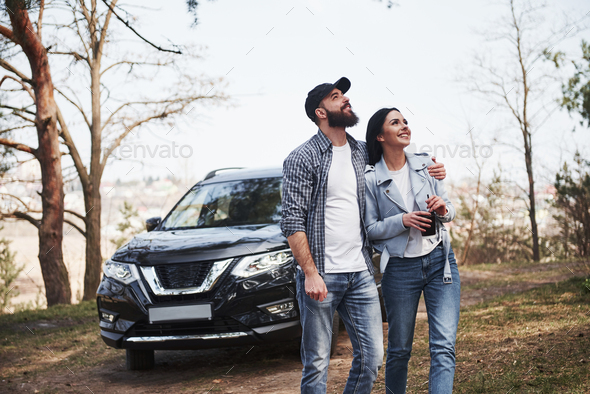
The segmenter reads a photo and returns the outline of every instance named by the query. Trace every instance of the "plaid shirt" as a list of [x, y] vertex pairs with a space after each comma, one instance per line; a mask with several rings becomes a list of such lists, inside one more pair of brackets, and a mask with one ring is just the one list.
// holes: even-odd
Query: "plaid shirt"
[[[331, 141], [320, 130], [311, 139], [290, 153], [283, 163], [283, 185], [281, 230], [287, 238], [298, 231], [306, 232], [311, 253], [319, 273], [323, 277], [325, 273], [325, 211], [327, 195], [327, 180], [333, 154]], [[357, 180], [357, 192], [362, 230], [361, 230], [363, 246], [362, 251], [369, 271], [373, 274], [374, 270], [370, 256], [370, 248], [364, 225], [365, 201], [365, 183], [364, 172], [368, 159], [368, 155], [365, 143], [357, 141], [347, 133], [347, 140], [351, 147], [352, 161]]]

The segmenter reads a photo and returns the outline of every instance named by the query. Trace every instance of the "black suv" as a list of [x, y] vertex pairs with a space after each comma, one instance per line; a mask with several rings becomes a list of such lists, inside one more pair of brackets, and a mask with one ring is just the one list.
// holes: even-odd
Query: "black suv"
[[[189, 190], [164, 219], [154, 218], [146, 220], [147, 233], [139, 234], [104, 263], [102, 280], [97, 291], [97, 299], [101, 336], [107, 345], [127, 350], [127, 369], [146, 369], [154, 367], [154, 350], [197, 349], [258, 344], [295, 339], [301, 336], [295, 281], [296, 266], [286, 238], [282, 235], [279, 225], [281, 214], [282, 173], [280, 168], [258, 170], [242, 169], [213, 171]], [[338, 317], [336, 313], [333, 327], [338, 330]], [[334, 348], [338, 331], [332, 339]]]

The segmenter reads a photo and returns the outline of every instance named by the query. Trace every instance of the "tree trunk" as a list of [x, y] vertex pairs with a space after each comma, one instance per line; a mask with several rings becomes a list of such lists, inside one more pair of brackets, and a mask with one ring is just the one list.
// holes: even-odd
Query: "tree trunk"
[[536, 212], [534, 186], [532, 147], [532, 134], [530, 128], [528, 117], [528, 111], [529, 93], [531, 88], [527, 79], [528, 69], [525, 65], [526, 61], [523, 55], [521, 40], [521, 31], [522, 15], [516, 17], [515, 10], [514, 1], [510, 0], [510, 4], [516, 36], [515, 41], [522, 78], [523, 97], [522, 108], [522, 117], [516, 116], [519, 123], [523, 137], [523, 141], [526, 169], [528, 177], [529, 189], [528, 195], [529, 199], [529, 214], [531, 225], [531, 230], [533, 237], [533, 243], [532, 247], [533, 253], [533, 261], [540, 261], [538, 232], [536, 218]]
[[467, 240], [466, 240], [462, 258], [461, 257], [460, 264], [463, 265], [466, 263], [468, 256], [471, 242], [474, 230], [476, 215], [477, 215], [479, 200], [478, 201], [479, 196], [481, 180], [481, 167], [478, 174], [478, 179], [476, 193], [476, 198], [473, 209], [472, 213], [472, 217], [470, 223], [470, 228], [469, 228]]
[[86, 263], [84, 281], [84, 291], [83, 300], [94, 300], [96, 297], [96, 291], [100, 283], [102, 262], [101, 251], [101, 224], [100, 220], [101, 212], [101, 198], [99, 190], [100, 178], [91, 173], [89, 186], [89, 190], [84, 193], [85, 204], [87, 213], [85, 221], [86, 229]]
[[525, 153], [526, 167], [528, 176], [529, 186], [529, 201], [530, 205], [529, 214], [531, 225], [531, 230], [533, 238], [533, 243], [532, 247], [533, 251], [533, 261], [539, 261], [540, 259], [539, 241], [536, 217], [535, 197], [534, 192], [534, 184], [531, 153], [529, 149]]
[[90, 28], [94, 35], [92, 39], [93, 55], [91, 70], [92, 119], [91, 128], [91, 154], [88, 191], [85, 190], [86, 212], [86, 267], [84, 285], [84, 300], [90, 300], [96, 298], [96, 291], [99, 286], [102, 262], [101, 251], [101, 207], [100, 184], [103, 168], [101, 164], [101, 147], [102, 141], [100, 93], [100, 67], [101, 55], [96, 35], [97, 28]]
[[20, 45], [28, 59], [31, 69], [36, 101], [36, 127], [39, 143], [36, 156], [40, 164], [42, 176], [42, 209], [43, 215], [39, 229], [39, 259], [46, 291], [47, 305], [64, 304], [71, 304], [71, 292], [67, 270], [64, 263], [62, 249], [64, 212], [63, 203], [63, 181], [58, 136], [56, 105], [53, 94], [53, 87], [47, 53], [39, 38], [33, 31], [33, 27], [23, 1], [13, 1], [6, 1], [6, 6], [10, 8], [12, 12], [8, 12], [12, 24], [15, 42]]

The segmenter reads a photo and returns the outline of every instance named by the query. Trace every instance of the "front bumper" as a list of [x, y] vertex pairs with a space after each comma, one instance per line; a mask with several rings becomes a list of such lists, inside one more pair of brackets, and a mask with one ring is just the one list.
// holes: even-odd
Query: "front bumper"
[[[221, 279], [210, 292], [198, 294], [160, 297], [153, 294], [150, 288], [139, 280], [126, 285], [104, 276], [97, 292], [97, 301], [100, 320], [101, 336], [106, 344], [115, 348], [126, 349], [151, 349], [155, 350], [200, 349], [234, 346], [255, 345], [267, 342], [277, 342], [301, 337], [298, 308], [295, 298], [295, 269], [292, 264], [243, 280], [229, 275]], [[149, 322], [149, 308], [156, 307], [196, 305], [211, 304], [212, 316], [206, 319]], [[269, 312], [266, 307], [274, 303], [294, 305], [289, 310], [274, 314]]]
[[111, 347], [123, 349], [179, 350], [190, 349], [203, 349], [235, 346], [258, 345], [264, 343], [278, 342], [299, 337], [301, 336], [301, 328], [299, 320], [259, 328], [248, 331], [243, 331], [214, 334], [175, 335], [161, 336], [128, 336], [122, 333], [118, 333], [101, 330], [101, 336], [105, 343]]

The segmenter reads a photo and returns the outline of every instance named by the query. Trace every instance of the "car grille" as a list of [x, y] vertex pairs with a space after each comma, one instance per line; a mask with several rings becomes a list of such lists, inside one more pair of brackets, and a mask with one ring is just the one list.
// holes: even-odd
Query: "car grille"
[[233, 318], [226, 318], [218, 317], [205, 321], [198, 321], [182, 323], [155, 324], [139, 323], [135, 324], [127, 335], [132, 336], [167, 336], [190, 335], [198, 335], [211, 334], [243, 331], [248, 329]]
[[214, 261], [201, 262], [159, 265], [155, 266], [155, 269], [161, 284], [164, 289], [176, 289], [196, 287], [201, 285], [214, 264]]

